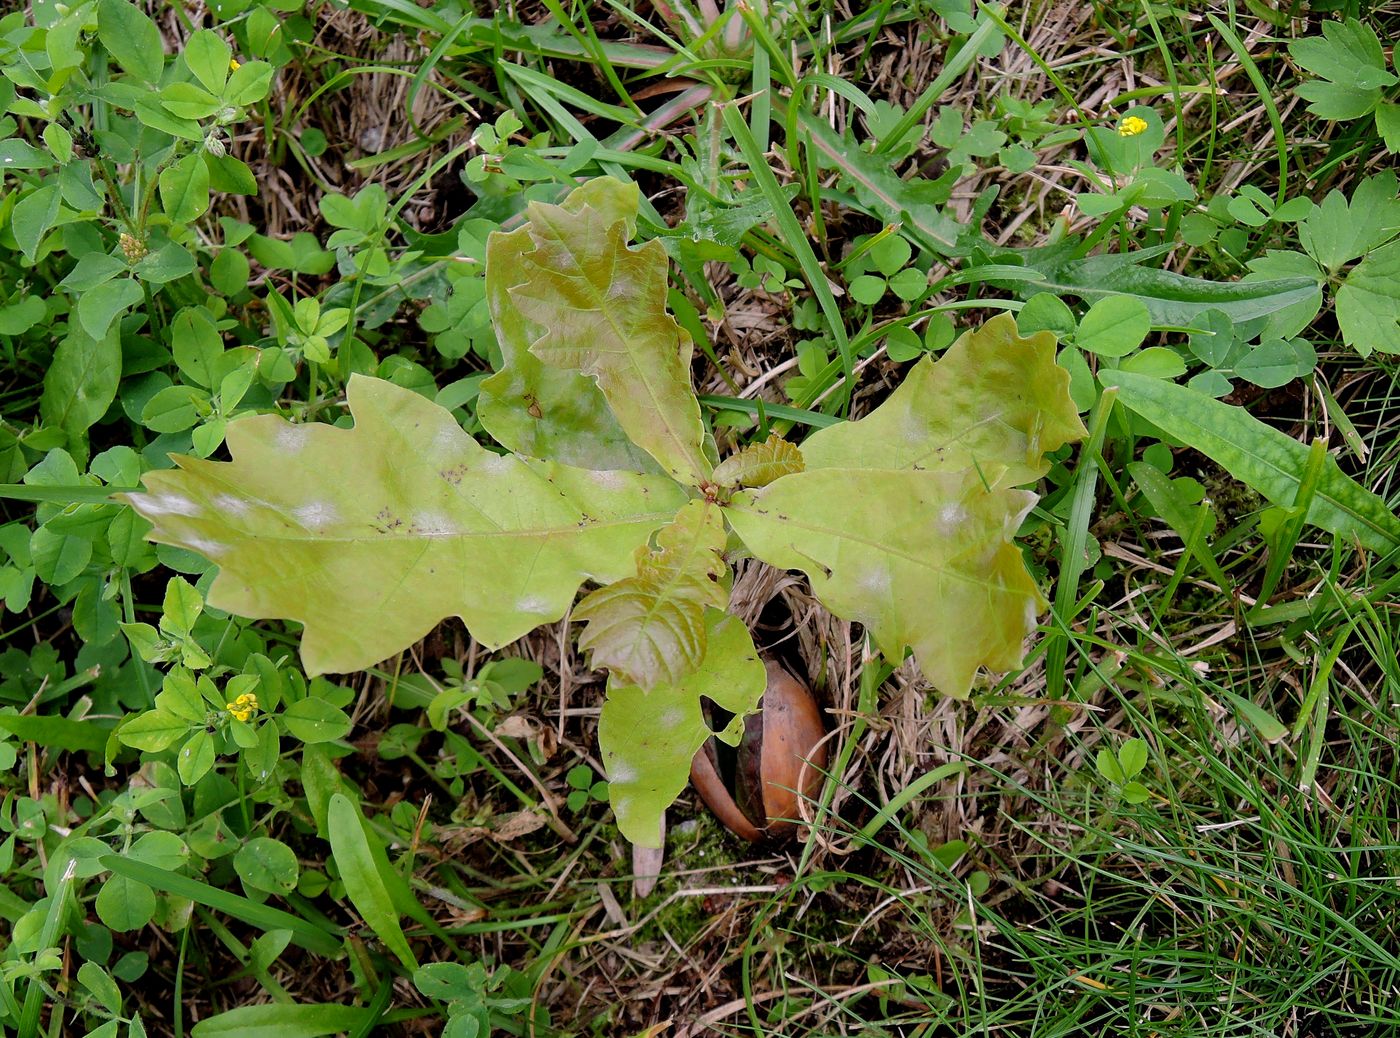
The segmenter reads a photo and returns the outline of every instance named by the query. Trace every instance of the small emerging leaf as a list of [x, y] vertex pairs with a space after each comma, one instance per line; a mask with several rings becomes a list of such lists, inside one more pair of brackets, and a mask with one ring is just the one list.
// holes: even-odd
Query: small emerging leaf
[[1096, 769], [1103, 778], [1116, 785], [1120, 785], [1127, 779], [1118, 758], [1111, 749], [1105, 748], [1099, 750], [1096, 755]]
[[711, 734], [701, 710], [702, 695], [735, 716], [718, 736], [733, 746], [743, 734], [743, 717], [755, 710], [766, 685], [766, 670], [755, 649], [747, 627], [737, 617], [710, 609], [706, 614], [708, 649], [699, 668], [675, 685], [661, 685], [646, 693], [639, 687], [610, 683], [599, 723], [599, 742], [609, 782], [609, 794], [621, 833], [634, 843], [648, 848], [661, 846], [661, 816], [682, 790], [688, 780], [692, 758]]
[[726, 569], [722, 556], [727, 533], [718, 507], [696, 498], [683, 506], [673, 523], [659, 531], [657, 550], [639, 550], [636, 575], [591, 592], [576, 608], [573, 616], [587, 622], [578, 647], [591, 652], [593, 667], [606, 667], [619, 682], [636, 685], [648, 691], [659, 684], [676, 684], [699, 667], [706, 650], [705, 607], [724, 608], [729, 596], [723, 581]]
[[764, 486], [785, 475], [803, 471], [805, 465], [801, 449], [773, 432], [764, 443], [748, 445], [736, 454], [728, 458], [715, 468], [712, 478], [715, 483], [726, 488], [741, 487], [756, 488]]
[[389, 382], [356, 375], [349, 382], [348, 399], [357, 424], [350, 430], [324, 425], [293, 425], [271, 414], [241, 418], [227, 426], [231, 464], [179, 457], [177, 469], [146, 474], [146, 492], [125, 499], [155, 526], [149, 538], [203, 554], [221, 567], [206, 599], [211, 606], [251, 617], [296, 619], [306, 625], [301, 653], [309, 674], [366, 668], [416, 641], [446, 616], [457, 615], [483, 644], [497, 648], [564, 614], [584, 579], [608, 582], [631, 573], [634, 553], [685, 499], [682, 490], [664, 477], [584, 470], [490, 453], [462, 431], [449, 411]]
[[1119, 764], [1126, 779], [1133, 779], [1142, 772], [1149, 760], [1149, 749], [1145, 740], [1138, 738], [1134, 738], [1126, 741], [1120, 748], [1117, 755]]

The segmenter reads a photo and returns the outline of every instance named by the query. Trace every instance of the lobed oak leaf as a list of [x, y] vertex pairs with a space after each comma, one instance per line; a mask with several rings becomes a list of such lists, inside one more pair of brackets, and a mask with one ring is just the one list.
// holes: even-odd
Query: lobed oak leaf
[[1069, 372], [1056, 364], [1056, 337], [1045, 331], [1022, 338], [1011, 315], [1000, 315], [965, 333], [936, 360], [926, 355], [877, 409], [859, 421], [837, 424], [815, 432], [801, 444], [807, 468], [962, 470], [975, 466], [991, 486], [1019, 486], [1040, 478], [1050, 468], [1045, 455], [1088, 434], [1069, 395]]
[[588, 470], [489, 452], [464, 432], [448, 411], [418, 395], [385, 381], [357, 375], [349, 382], [348, 399], [355, 426], [348, 430], [321, 424], [295, 425], [270, 414], [239, 419], [227, 428], [232, 463], [176, 458], [177, 469], [145, 474], [145, 492], [124, 497], [154, 525], [150, 539], [196, 551], [221, 567], [208, 595], [208, 604], [246, 617], [294, 619], [305, 625], [301, 652], [308, 674], [366, 668], [415, 642], [446, 616], [459, 616], [477, 640], [494, 649], [564, 615], [584, 580], [613, 581], [632, 571], [635, 552], [684, 500], [684, 491], [663, 476]]
[[[524, 254], [519, 275], [505, 271], [509, 301], [538, 334], [528, 351], [547, 365], [593, 378], [624, 433], [675, 479], [695, 487], [708, 475], [712, 467], [703, 449], [704, 429], [690, 377], [691, 339], [666, 310], [668, 260], [658, 240], [631, 249], [627, 243], [634, 229], [633, 219], [613, 206], [573, 205], [554, 206], [531, 202], [527, 229], [533, 248]], [[632, 188], [629, 214], [635, 214], [639, 194]]]
[[660, 684], [675, 684], [698, 668], [706, 652], [706, 607], [723, 608], [729, 599], [723, 579], [727, 571], [722, 555], [727, 536], [719, 507], [697, 498], [681, 508], [674, 521], [658, 533], [656, 550], [639, 549], [635, 575], [593, 591], [575, 608], [574, 617], [587, 622], [578, 642], [580, 649], [590, 651], [592, 666], [606, 668], [620, 682], [648, 690]]
[[[510, 289], [540, 276], [537, 266], [527, 255], [534, 248], [528, 226], [509, 232], [495, 232], [489, 237], [486, 260], [486, 296], [502, 358], [498, 371], [481, 383], [478, 419], [495, 440], [514, 452], [587, 468], [650, 471], [658, 468], [649, 455], [629, 440], [594, 380], [578, 371], [548, 366], [530, 351], [531, 344], [543, 336], [545, 329], [526, 316], [512, 300]], [[589, 181], [569, 195], [561, 206], [569, 211], [591, 210], [590, 219], [606, 225], [621, 222], [631, 235], [638, 204], [637, 187], [606, 176]]]
[[808, 469], [735, 496], [724, 509], [734, 530], [757, 557], [775, 566], [806, 571], [815, 594], [838, 616], [863, 623], [886, 656], [897, 661], [911, 647], [926, 677], [946, 695], [966, 696], [979, 666], [1003, 671], [1016, 668], [1044, 601], [1013, 539], [1037, 495], [1012, 488], [1040, 477], [1049, 467], [1045, 454], [1086, 435], [1068, 392], [1068, 373], [1055, 365], [1053, 336], [1020, 337], [1010, 317], [1001, 317], [961, 337], [938, 361], [922, 360], [898, 390], [866, 418], [818, 431], [801, 444]]
[[[864, 624], [886, 657], [897, 662], [911, 646], [926, 677], [940, 691], [959, 698], [968, 695], [978, 666], [1004, 671], [1020, 666], [1023, 642], [1045, 604], [1013, 539], [1018, 526], [1037, 500], [1035, 493], [1009, 489], [987, 490], [975, 470], [953, 472], [817, 469], [786, 477], [764, 488], [736, 495], [727, 510], [733, 528], [757, 557], [777, 567], [806, 571], [815, 595], [838, 616]], [[860, 501], [860, 515], [852, 514], [852, 500]]]
[[705, 611], [707, 649], [698, 668], [674, 684], [661, 684], [648, 691], [620, 682], [610, 682], [599, 723], [599, 741], [612, 804], [620, 831], [637, 846], [661, 847], [663, 813], [683, 789], [689, 777], [692, 758], [712, 733], [701, 712], [702, 695], [735, 716], [716, 737], [736, 746], [743, 733], [743, 718], [755, 710], [767, 684], [766, 670], [741, 619], [715, 609]]

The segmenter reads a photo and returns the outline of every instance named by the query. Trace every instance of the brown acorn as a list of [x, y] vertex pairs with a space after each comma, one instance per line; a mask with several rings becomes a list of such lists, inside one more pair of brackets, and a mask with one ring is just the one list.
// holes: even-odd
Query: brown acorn
[[799, 795], [812, 799], [820, 791], [827, 756], [821, 713], [808, 688], [776, 662], [766, 661], [767, 685], [758, 710], [746, 718], [744, 733], [736, 752], [710, 738], [692, 760], [691, 782], [715, 815], [733, 832], [750, 841], [790, 835], [796, 828]]

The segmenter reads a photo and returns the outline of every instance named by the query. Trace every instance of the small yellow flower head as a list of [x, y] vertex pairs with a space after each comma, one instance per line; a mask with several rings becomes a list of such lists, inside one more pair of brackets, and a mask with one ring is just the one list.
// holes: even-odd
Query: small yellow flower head
[[240, 62], [235, 59], [231, 58], [229, 64], [230, 72], [237, 71], [241, 66]]
[[1127, 116], [1120, 121], [1118, 127], [1119, 136], [1124, 138], [1136, 136], [1147, 130], [1149, 125], [1147, 121], [1137, 116]]
[[241, 722], [246, 722], [258, 708], [258, 701], [256, 695], [251, 693], [240, 694], [233, 702], [226, 704], [226, 708], [232, 717]]

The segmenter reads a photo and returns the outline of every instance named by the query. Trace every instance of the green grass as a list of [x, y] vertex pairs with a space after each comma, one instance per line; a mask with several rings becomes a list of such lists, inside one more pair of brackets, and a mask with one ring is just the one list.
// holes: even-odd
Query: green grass
[[[802, 876], [760, 919], [791, 936], [763, 969], [764, 980], [782, 976], [792, 997], [805, 1000], [843, 973], [856, 988], [852, 966], [881, 945], [868, 931], [864, 945], [809, 921], [830, 914], [851, 930], [850, 892], [880, 874], [900, 877], [877, 884], [885, 913], [880, 968], [903, 980], [877, 1014], [870, 994], [796, 1006], [790, 1026], [772, 1018], [744, 1033], [822, 1034], [838, 1020], [878, 1022], [892, 1033], [924, 1035], [1073, 1035], [1087, 1033], [1186, 1035], [1380, 1035], [1400, 1025], [1394, 994], [1399, 977], [1400, 847], [1394, 828], [1400, 793], [1400, 757], [1394, 712], [1400, 696], [1392, 620], [1374, 613], [1361, 619], [1342, 656], [1348, 676], [1322, 677], [1329, 708], [1313, 783], [1299, 788], [1315, 732], [1309, 726], [1271, 746], [1219, 700], [1221, 689], [1260, 699], [1259, 675], [1292, 663], [1275, 661], [1220, 685], [1197, 676], [1192, 659], [1153, 650], [1132, 652], [1094, 712], [1071, 708], [1072, 722], [1062, 729], [1047, 718], [1010, 751], [1016, 770], [967, 758], [970, 792], [949, 791], [930, 798], [935, 815], [963, 797], [990, 832], [971, 844], [952, 873], [901, 825], [859, 853], [858, 866]], [[1131, 806], [1094, 771], [1093, 754], [1132, 736], [1146, 739], [1152, 751], [1142, 779], [1153, 795], [1146, 803]], [[1287, 685], [1276, 681], [1266, 702], [1282, 713], [1297, 703]], [[974, 870], [992, 877], [985, 893], [967, 885]], [[832, 829], [828, 837], [862, 838], [844, 829]], [[936, 971], [942, 982], [930, 993], [928, 977]]]

